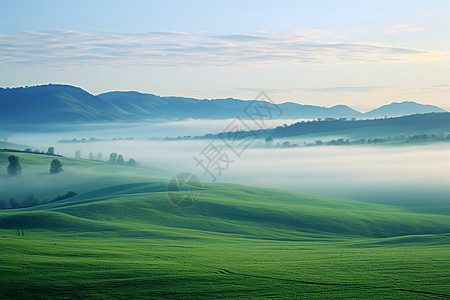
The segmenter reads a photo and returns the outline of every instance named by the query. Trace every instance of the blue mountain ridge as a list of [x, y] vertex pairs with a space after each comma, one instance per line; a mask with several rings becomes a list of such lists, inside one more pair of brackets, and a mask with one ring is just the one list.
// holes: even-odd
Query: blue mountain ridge
[[[180, 97], [164, 97], [132, 91], [116, 91], [93, 95], [80, 88], [69, 85], [50, 84], [40, 86], [0, 89], [0, 123], [15, 124], [34, 124], [84, 122], [127, 122], [167, 120], [178, 120], [190, 118], [199, 119], [226, 119], [238, 116], [245, 118], [244, 110], [250, 103], [249, 101], [230, 98], [224, 99], [199, 99]], [[436, 106], [419, 104], [415, 102], [408, 101], [400, 103], [395, 102], [378, 108], [366, 113], [362, 113], [345, 105], [338, 105], [331, 107], [324, 107], [287, 102], [278, 104], [282, 114], [279, 118], [287, 119], [344, 118], [372, 118], [402, 116], [419, 113], [442, 112], [446, 111]]]

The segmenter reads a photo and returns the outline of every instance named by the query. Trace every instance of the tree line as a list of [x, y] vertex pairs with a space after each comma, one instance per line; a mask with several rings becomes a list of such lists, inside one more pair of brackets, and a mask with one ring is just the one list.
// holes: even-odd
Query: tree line
[[58, 201], [70, 198], [75, 196], [78, 194], [74, 191], [70, 190], [65, 194], [59, 195], [55, 197], [52, 199], [45, 198], [41, 199], [36, 196], [33, 194], [29, 194], [24, 200], [20, 202], [13, 198], [10, 198], [8, 202], [4, 200], [0, 200], [0, 209], [6, 209], [11, 208], [9, 209], [24, 208], [34, 206], [51, 202]]
[[355, 140], [351, 140], [342, 138], [338, 139], [333, 139], [328, 141], [316, 140], [315, 143], [308, 143], [304, 146], [310, 146], [333, 145], [356, 145], [371, 144], [394, 143], [410, 143], [429, 142], [450, 141], [450, 134], [430, 134], [426, 133], [424, 134], [417, 134], [408, 136], [404, 135], [372, 138], [363, 138]]
[[[349, 145], [379, 144], [388, 143], [415, 143], [438, 142], [450, 142], [450, 134], [438, 133], [425, 133], [423, 134], [417, 134], [408, 136], [404, 135], [383, 137], [369, 138], [364, 138], [353, 140], [346, 139], [344, 138], [334, 139], [326, 141], [319, 139], [312, 143], [303, 143], [303, 146], [307, 147], [316, 146], [323, 146], [330, 145], [334, 146]], [[300, 145], [291, 143], [289, 141], [279, 142], [275, 144], [273, 136], [269, 136], [265, 138], [265, 143], [260, 142], [256, 143], [256, 147], [277, 148], [282, 148], [297, 147]]]
[[[13, 176], [20, 175], [22, 171], [19, 156], [15, 155], [9, 155], [8, 158], [9, 165], [7, 167], [7, 175]], [[113, 164], [124, 165], [128, 165], [134, 167], [138, 165], [135, 159], [131, 158], [126, 163], [123, 156], [124, 155], [114, 152], [109, 155], [108, 162]], [[49, 174], [57, 174], [63, 172], [63, 166], [62, 162], [58, 159], [53, 159], [50, 164]], [[13, 150], [9, 150], [7, 151], [21, 153], [19, 152], [35, 153], [52, 155], [56, 155], [54, 147], [49, 147], [47, 152], [41, 152], [38, 150], [34, 151], [30, 148], [25, 149], [25, 151]], [[99, 152], [96, 157], [92, 151], [89, 155], [89, 159], [93, 160], [102, 161], [104, 156]], [[81, 150], [77, 150], [75, 153], [75, 158], [81, 158]]]
[[[113, 164], [124, 165], [128, 165], [133, 167], [137, 166], [137, 161], [133, 158], [131, 158], [127, 161], [126, 162], [122, 154], [119, 154], [115, 152], [111, 153], [110, 152], [109, 158], [107, 162]], [[95, 154], [92, 152], [89, 153], [89, 158], [90, 160], [99, 161], [103, 161], [103, 157], [102, 153], [98, 152], [100, 153]], [[76, 150], [75, 153], [75, 158], [80, 159], [82, 158], [82, 151], [80, 150]]]

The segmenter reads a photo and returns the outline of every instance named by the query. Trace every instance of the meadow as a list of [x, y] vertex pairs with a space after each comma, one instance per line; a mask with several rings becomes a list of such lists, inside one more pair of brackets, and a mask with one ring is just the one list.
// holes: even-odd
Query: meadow
[[[80, 159], [61, 158], [65, 172], [57, 175], [47, 175], [49, 163], [54, 157], [40, 154], [20, 153], [23, 175], [5, 179], [23, 194], [33, 191], [33, 180], [40, 178], [40, 197], [51, 197], [66, 191], [69, 187], [79, 194], [74, 197], [26, 208], [0, 210], [0, 294], [5, 298], [144, 298], [192, 299], [205, 298], [302, 298], [322, 299], [345, 298], [432, 298], [441, 299], [449, 297], [450, 217], [446, 214], [415, 212], [402, 206], [371, 203], [321, 196], [308, 195], [282, 190], [221, 183], [204, 183], [200, 200], [193, 207], [181, 208], [169, 201], [167, 194], [167, 179], [149, 168], [136, 168]], [[0, 152], [0, 169], [5, 169], [8, 152]]]

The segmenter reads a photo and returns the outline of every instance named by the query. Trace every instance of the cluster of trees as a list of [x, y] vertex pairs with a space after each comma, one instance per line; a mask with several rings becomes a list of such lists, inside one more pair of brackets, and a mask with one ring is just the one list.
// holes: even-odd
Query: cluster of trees
[[[90, 152], [89, 155], [89, 159], [92, 160], [101, 161], [103, 160], [103, 156], [102, 153], [98, 152], [99, 153], [95, 154], [92, 152]], [[82, 158], [82, 151], [80, 150], [76, 150], [75, 153], [75, 158], [80, 159]]]
[[[437, 134], [433, 133], [427, 133], [423, 134], [420, 134], [408, 136], [404, 135], [372, 138], [363, 138], [356, 140], [351, 140], [342, 138], [329, 140], [330, 141], [317, 140], [313, 143], [304, 143], [303, 145], [308, 147], [312, 146], [335, 145], [358, 145], [367, 144], [396, 143], [414, 143], [421, 142], [444, 141], [450, 141], [450, 134], [446, 134], [440, 133]], [[287, 141], [274, 145], [274, 140], [272, 136], [265, 137], [265, 143], [258, 142], [255, 147], [277, 147], [282, 148], [297, 147], [297, 144], [293, 144]]]
[[276, 145], [272, 136], [268, 136], [267, 138], [266, 136], [264, 143], [260, 142], [255, 142], [257, 143], [253, 146], [255, 147], [274, 148], [283, 148], [298, 147], [298, 144], [292, 143], [288, 141], [281, 142], [277, 142]]
[[[7, 171], [8, 175], [13, 176], [20, 175], [22, 171], [22, 168], [20, 163], [19, 156], [15, 155], [9, 155], [8, 158], [9, 165], [7, 167]], [[128, 162], [125, 162], [123, 155], [115, 153], [110, 154], [108, 163], [110, 163], [122, 165], [137, 166], [137, 162], [132, 158], [129, 159]], [[58, 174], [63, 172], [63, 166], [62, 162], [58, 159], [53, 159], [50, 164], [49, 174]], [[91, 160], [95, 160], [102, 161], [103, 156], [100, 152], [95, 156], [92, 152], [88, 155]], [[49, 147], [47, 153], [47, 154], [51, 155], [55, 155], [55, 147]], [[75, 154], [75, 158], [81, 158], [81, 150], [77, 150]], [[14, 151], [17, 152], [22, 152], [20, 151]]]
[[0, 209], [5, 209], [12, 208], [10, 209], [21, 208], [29, 207], [56, 201], [58, 201], [66, 199], [73, 197], [77, 195], [77, 193], [73, 191], [69, 191], [65, 194], [59, 195], [54, 198], [50, 200], [46, 198], [42, 199], [40, 199], [36, 196], [33, 194], [28, 195], [24, 200], [20, 202], [14, 199], [15, 198], [10, 198], [8, 202], [4, 200], [0, 200]]
[[[92, 137], [88, 139], [84, 138], [78, 139], [77, 138], [60, 140], [59, 139], [58, 143], [86, 143], [93, 142], [106, 141], [108, 140], [104, 140]], [[129, 137], [125, 138], [115, 138], [111, 139], [114, 141], [129, 140], [134, 140], [134, 138], [132, 137]]]
[[[115, 152], [114, 152], [109, 155], [109, 157], [108, 162], [113, 164], [126, 165], [133, 166], [137, 166], [137, 162], [132, 158], [129, 159], [128, 162], [125, 161], [123, 155]], [[91, 160], [102, 161], [103, 159], [103, 154], [99, 152], [96, 156], [93, 152], [89, 152], [89, 159]], [[75, 158], [82, 158], [82, 154], [81, 150], [77, 150], [75, 153]]]
[[34, 150], [31, 148], [26, 148], [24, 151], [24, 152], [31, 153], [45, 154], [50, 155], [56, 155], [55, 152], [55, 148], [51, 146], [52, 147], [48, 147], [48, 150], [46, 152], [41, 150]]
[[134, 166], [133, 167], [137, 165], [136, 161], [132, 158], [129, 159], [127, 163], [126, 164], [122, 154], [118, 154], [114, 152], [110, 154], [108, 162], [114, 164], [124, 165], [127, 164], [130, 166]]
[[450, 141], [450, 134], [441, 134], [421, 134], [408, 136], [404, 135], [396, 136], [392, 137], [392, 136], [385, 137], [369, 138], [368, 139], [364, 138], [357, 140], [350, 141], [349, 139], [335, 139], [328, 141], [317, 140], [313, 143], [306, 144], [306, 146], [336, 145], [347, 145], [370, 144], [375, 144], [395, 142], [413, 143], [416, 142], [439, 141]]
[[295, 147], [299, 146], [297, 144], [293, 144], [287, 141], [282, 142], [284, 143], [280, 143], [278, 142], [275, 146], [274, 144], [274, 140], [272, 136], [269, 136], [265, 138], [265, 142], [264, 146], [267, 147], [287, 148], [291, 147]]
[[90, 160], [96, 160], [101, 161], [103, 160], [103, 156], [102, 153], [99, 152], [99, 154], [98, 152], [96, 156], [93, 152], [90, 152], [89, 157]]
[[[8, 175], [13, 176], [20, 175], [22, 171], [22, 169], [19, 158], [17, 155], [12, 155], [8, 156], [9, 165], [7, 167], [7, 171]], [[50, 164], [49, 174], [57, 174], [63, 172], [62, 162], [58, 159], [53, 159]]]
[[93, 138], [85, 139], [87, 138], [78, 139], [74, 138], [71, 140], [67, 139], [63, 140], [59, 140], [58, 143], [80, 143], [95, 142], [102, 141], [99, 139]]
[[450, 134], [445, 135], [443, 134], [422, 134], [420, 135], [413, 135], [406, 138], [406, 142], [408, 143], [413, 142], [422, 142], [438, 140], [446, 140], [450, 141]]

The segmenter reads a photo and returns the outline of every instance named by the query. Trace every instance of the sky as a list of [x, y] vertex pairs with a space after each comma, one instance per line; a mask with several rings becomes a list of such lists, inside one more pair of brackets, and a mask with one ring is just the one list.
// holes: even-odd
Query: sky
[[425, 0], [421, 1], [244, 1], [224, 0], [208, 1], [84, 1], [50, 1], [0, 0], [0, 87], [26, 86], [51, 83], [64, 83], [78, 86], [94, 94], [115, 90], [132, 90], [166, 96], [180, 96], [200, 98], [226, 98], [253, 99], [263, 90], [277, 103], [290, 101], [305, 104], [328, 106], [346, 104], [363, 112], [387, 103], [407, 100], [437, 105], [450, 111], [450, 1]]

